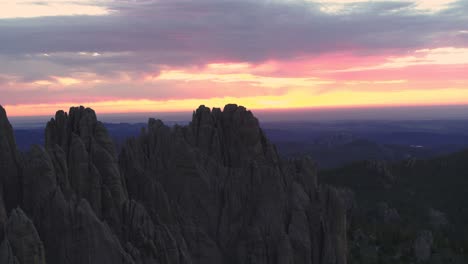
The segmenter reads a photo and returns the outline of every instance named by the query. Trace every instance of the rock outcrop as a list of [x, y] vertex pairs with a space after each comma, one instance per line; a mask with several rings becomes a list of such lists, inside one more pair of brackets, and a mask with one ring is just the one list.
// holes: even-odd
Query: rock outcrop
[[46, 129], [46, 147], [52, 152], [57, 154], [53, 155], [58, 166], [64, 163], [63, 157], [65, 159], [68, 170], [60, 171], [66, 175], [61, 175], [62, 185], [68, 188], [69, 184], [80, 198], [84, 198], [88, 201], [95, 212], [110, 222], [115, 222], [120, 209], [127, 196], [119, 170], [117, 159], [117, 155], [112, 141], [102, 123], [98, 122], [95, 112], [91, 109], [82, 107], [75, 108], [71, 108], [68, 115], [62, 111], [57, 112], [55, 118], [48, 123]]
[[[7, 118], [5, 110], [0, 105], [0, 172], [1, 170], [0, 179], [0, 191], [3, 196], [4, 208], [8, 211], [12, 210], [19, 202], [21, 198], [20, 188], [21, 170], [20, 157], [17, 149], [12, 127]], [[0, 209], [0, 225], [5, 222]]]
[[7, 223], [6, 230], [6, 236], [5, 240], [8, 241], [11, 246], [12, 251], [19, 263], [41, 264], [45, 264], [45, 254], [42, 242], [39, 237], [34, 225], [31, 220], [27, 217], [21, 209], [16, 209], [12, 211]]
[[150, 120], [147, 129], [137, 138], [130, 140], [123, 148], [120, 158], [121, 168], [127, 183], [129, 197], [150, 208], [149, 213], [153, 221], [169, 226], [180, 220], [177, 232], [182, 238], [194, 263], [346, 263], [346, 222], [344, 208], [335, 190], [329, 187], [319, 187], [316, 182], [315, 166], [307, 159], [284, 162], [280, 160], [275, 148], [264, 135], [257, 120], [250, 111], [236, 105], [227, 105], [223, 111], [202, 106], [194, 112], [192, 123], [187, 126], [170, 128], [157, 120]]
[[60, 110], [47, 125], [45, 147], [37, 146], [22, 155], [17, 152], [12, 130], [4, 110], [0, 107], [0, 157], [2, 162], [0, 204], [0, 230], [6, 230], [0, 237], [0, 263], [47, 263], [51, 264], [106, 263], [138, 264], [161, 263], [227, 263], [292, 263], [345, 264], [347, 255], [346, 238], [346, 209], [337, 190], [317, 183], [315, 164], [308, 158], [285, 161], [280, 158], [274, 146], [269, 142], [252, 113], [237, 105], [228, 105], [223, 109], [210, 109], [202, 106], [194, 112], [192, 122], [187, 126], [167, 127], [160, 120], [150, 119], [140, 136], [127, 140], [119, 156], [104, 126], [99, 122], [93, 110], [83, 107], [71, 108], [68, 114]]

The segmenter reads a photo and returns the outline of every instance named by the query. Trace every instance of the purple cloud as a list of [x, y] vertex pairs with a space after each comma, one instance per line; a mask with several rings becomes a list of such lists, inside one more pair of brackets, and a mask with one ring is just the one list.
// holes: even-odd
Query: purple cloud
[[[363, 56], [380, 54], [391, 55], [400, 55], [417, 49], [448, 46], [465, 48], [468, 44], [468, 34], [458, 33], [468, 30], [468, 5], [465, 0], [459, 1], [446, 10], [434, 13], [425, 13], [413, 10], [411, 3], [388, 1], [348, 4], [349, 12], [334, 14], [323, 12], [320, 4], [306, 1], [226, 0], [182, 0], [132, 1], [120, 0], [108, 2], [106, 6], [112, 13], [102, 16], [72, 16], [7, 19], [0, 19], [0, 74], [17, 77], [21, 82], [31, 82], [39, 80], [49, 80], [51, 76], [68, 76], [83, 73], [92, 73], [105, 78], [113, 78], [124, 72], [131, 76], [138, 76], [149, 73], [157, 75], [162, 69], [174, 67], [199, 67], [212, 62], [243, 62], [258, 63], [270, 60], [283, 60], [307, 56], [313, 57], [329, 53], [347, 52]], [[131, 98], [180, 98], [180, 96], [207, 96], [206, 92], [197, 93], [196, 87], [188, 89], [180, 87], [172, 93], [170, 85], [155, 89], [145, 86], [138, 86], [138, 94], [124, 86], [97, 85], [84, 94], [80, 91], [55, 91], [54, 98], [70, 98], [86, 100], [113, 92], [112, 96]], [[9, 91], [3, 87], [2, 97], [13, 103], [28, 102], [32, 100], [22, 96], [22, 91]], [[219, 85], [218, 92], [210, 92], [215, 95], [238, 95], [242, 93]], [[41, 89], [26, 92], [38, 98], [45, 90]], [[256, 95], [270, 92], [259, 88], [251, 90]], [[7, 83], [0, 79], [0, 85]]]

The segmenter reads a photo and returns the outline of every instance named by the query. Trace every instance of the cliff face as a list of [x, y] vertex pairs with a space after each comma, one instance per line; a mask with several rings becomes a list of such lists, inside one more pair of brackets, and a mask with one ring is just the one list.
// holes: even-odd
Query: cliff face
[[155, 120], [150, 120], [147, 130], [142, 132], [141, 136], [128, 142], [120, 155], [121, 168], [127, 183], [129, 197], [140, 202], [147, 208], [152, 219], [168, 226], [178, 221], [177, 232], [185, 242], [191, 261], [195, 263], [346, 263], [346, 222], [342, 206], [334, 189], [317, 186], [315, 168], [310, 160], [281, 161], [274, 146], [270, 143], [261, 130], [257, 119], [245, 108], [227, 104], [224, 110], [201, 107], [194, 112], [192, 123], [187, 126], [170, 128]]
[[103, 125], [97, 121], [96, 114], [92, 109], [82, 107], [70, 108], [69, 116], [62, 111], [57, 112], [55, 118], [47, 124], [45, 136], [46, 147], [49, 153], [53, 154], [52, 160], [55, 168], [59, 167], [60, 175], [60, 183], [65, 195], [69, 197], [74, 194], [87, 200], [96, 214], [111, 224], [118, 224], [118, 216], [122, 205], [127, 198], [125, 187], [118, 167], [117, 156], [113, 143]]
[[[4, 209], [10, 211], [15, 205], [19, 203], [20, 199], [19, 187], [21, 174], [20, 173], [21, 168], [20, 163], [20, 158], [17, 149], [12, 127], [7, 118], [5, 110], [0, 105], [0, 174], [0, 191], [3, 195]], [[0, 224], [5, 223], [5, 217], [0, 207]]]
[[[0, 259], [3, 263], [226, 263], [346, 263], [346, 220], [344, 207], [335, 189], [317, 184], [315, 167], [309, 159], [284, 161], [280, 159], [274, 146], [268, 141], [252, 113], [236, 105], [227, 105], [224, 110], [201, 107], [194, 112], [192, 122], [187, 126], [166, 127], [160, 120], [151, 119], [139, 137], [129, 139], [118, 156], [108, 134], [91, 109], [71, 108], [68, 114], [60, 110], [46, 126], [46, 147], [36, 146], [23, 155], [18, 154], [11, 129], [3, 109], [0, 110], [0, 155], [2, 163], [1, 178], [0, 224], [6, 232], [1, 234]], [[17, 241], [27, 241], [27, 247]]]

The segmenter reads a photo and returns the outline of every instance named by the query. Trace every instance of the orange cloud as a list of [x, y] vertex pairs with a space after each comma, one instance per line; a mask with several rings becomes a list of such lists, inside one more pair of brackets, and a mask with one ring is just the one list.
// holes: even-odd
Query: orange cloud
[[104, 113], [119, 112], [138, 112], [190, 110], [200, 104], [219, 106], [233, 102], [245, 105], [254, 109], [363, 106], [452, 104], [468, 104], [468, 78], [466, 74], [468, 67], [468, 49], [456, 48], [421, 49], [407, 56], [361, 56], [343, 53], [318, 56], [313, 58], [298, 58], [280, 61], [270, 61], [256, 64], [244, 62], [215, 62], [197, 67], [166, 67], [155, 73], [150, 72], [138, 74], [122, 71], [109, 76], [88, 72], [78, 72], [67, 75], [55, 75], [42, 79], [26, 82], [17, 76], [0, 76], [6, 82], [2, 89], [6, 98], [10, 95], [20, 98], [19, 102], [9, 104], [11, 115], [34, 115], [49, 114], [59, 108], [67, 108], [71, 105], [82, 104], [92, 106]]

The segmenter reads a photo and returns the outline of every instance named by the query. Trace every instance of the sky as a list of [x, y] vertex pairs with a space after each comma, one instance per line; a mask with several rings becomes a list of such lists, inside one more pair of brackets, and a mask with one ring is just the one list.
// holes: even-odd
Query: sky
[[422, 106], [441, 105], [468, 105], [468, 0], [387, 1], [383, 0], [366, 1], [346, 0], [326, 1], [316, 0], [143, 0], [0, 0], [0, 103], [7, 109], [9, 116], [49, 115], [60, 109], [67, 109], [72, 105], [86, 105], [101, 113], [146, 112], [173, 112], [191, 110], [202, 104], [213, 107], [220, 107], [227, 103], [237, 103], [252, 109], [277, 109]]

